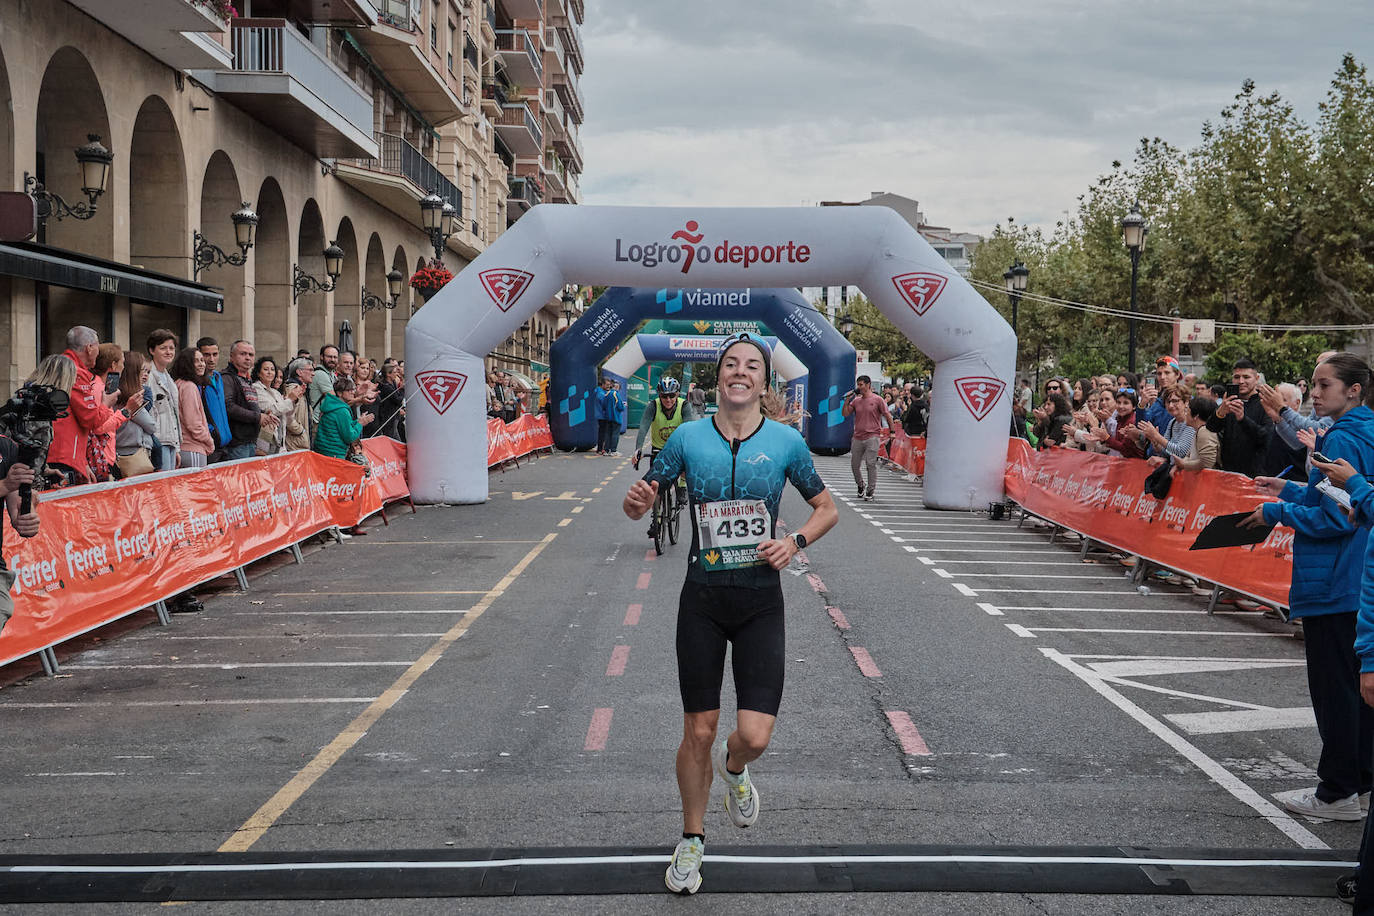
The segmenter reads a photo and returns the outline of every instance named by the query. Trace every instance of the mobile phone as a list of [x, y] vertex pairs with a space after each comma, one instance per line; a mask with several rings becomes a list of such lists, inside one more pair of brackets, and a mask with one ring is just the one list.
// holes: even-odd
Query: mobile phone
[[1350, 509], [1352, 504], [1351, 497], [1345, 490], [1338, 488], [1327, 479], [1324, 478], [1316, 484], [1316, 488], [1329, 498], [1330, 498], [1346, 509]]
[[1238, 384], [1228, 384], [1225, 388], [1226, 397], [1238, 397], [1240, 389]]
[[1152, 386], [1157, 386], [1157, 381], [1154, 376], [1150, 376], [1145, 379], [1145, 384]]
[[1334, 463], [1331, 459], [1327, 457], [1319, 451], [1314, 450], [1311, 455], [1312, 461], [1323, 463]]

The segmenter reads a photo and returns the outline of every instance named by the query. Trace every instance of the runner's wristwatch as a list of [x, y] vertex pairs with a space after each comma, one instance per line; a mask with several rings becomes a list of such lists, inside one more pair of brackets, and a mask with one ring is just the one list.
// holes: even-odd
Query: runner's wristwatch
[[791, 534], [791, 536], [798, 550], [804, 549], [806, 547], [808, 542], [806, 537], [799, 532], [795, 532]]

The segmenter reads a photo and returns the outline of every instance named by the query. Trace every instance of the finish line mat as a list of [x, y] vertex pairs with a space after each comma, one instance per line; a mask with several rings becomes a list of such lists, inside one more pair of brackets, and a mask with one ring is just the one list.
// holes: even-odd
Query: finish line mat
[[[441, 897], [666, 893], [662, 879], [671, 850], [659, 848], [569, 850], [553, 848], [416, 850], [48, 856], [0, 855], [0, 899], [12, 903]], [[966, 892], [1120, 894], [1333, 896], [1336, 877], [1354, 868], [1353, 852], [1186, 848], [926, 846], [896, 845], [805, 847], [709, 845], [703, 866], [703, 893]]]

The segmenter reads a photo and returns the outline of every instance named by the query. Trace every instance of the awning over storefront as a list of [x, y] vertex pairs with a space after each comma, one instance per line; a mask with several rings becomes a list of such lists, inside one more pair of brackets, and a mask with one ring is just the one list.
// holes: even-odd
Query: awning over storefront
[[83, 254], [32, 243], [10, 242], [0, 245], [0, 275], [20, 277], [62, 287], [106, 293], [150, 305], [168, 306], [222, 313], [224, 308], [222, 292], [204, 285]]

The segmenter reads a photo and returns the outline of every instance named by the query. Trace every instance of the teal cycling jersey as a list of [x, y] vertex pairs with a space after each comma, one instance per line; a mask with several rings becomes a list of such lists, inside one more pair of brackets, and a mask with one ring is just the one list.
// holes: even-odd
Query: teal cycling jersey
[[[789, 480], [806, 501], [825, 491], [803, 436], [794, 428], [766, 418], [752, 435], [733, 442], [721, 433], [711, 417], [680, 424], [656, 455], [645, 481], [657, 481], [661, 490], [685, 473], [693, 534], [686, 579], [702, 584], [762, 588], [779, 584], [779, 572], [756, 557], [750, 544], [775, 536], [779, 506], [785, 485]], [[745, 544], [734, 551], [716, 544]], [[766, 519], [760, 509], [766, 507]]]

